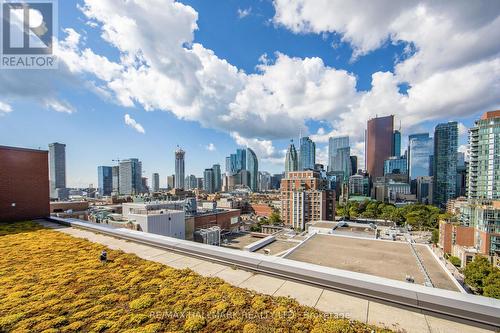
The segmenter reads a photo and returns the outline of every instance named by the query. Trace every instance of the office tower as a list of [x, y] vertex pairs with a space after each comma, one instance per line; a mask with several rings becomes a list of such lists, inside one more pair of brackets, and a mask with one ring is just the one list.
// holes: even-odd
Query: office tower
[[197, 178], [197, 189], [201, 189], [200, 190], [204, 188], [204, 178], [200, 177], [201, 178]]
[[172, 176], [167, 176], [167, 187], [169, 190], [174, 189], [175, 185], [175, 175], [170, 175]]
[[132, 159], [122, 160], [119, 165], [119, 182], [120, 194], [127, 195], [134, 195], [138, 194], [142, 192], [142, 164], [139, 160], [135, 158], [130, 158]]
[[407, 174], [408, 171], [407, 162], [406, 158], [396, 157], [398, 156], [393, 156], [384, 161], [384, 176], [390, 174]]
[[100, 195], [105, 196], [109, 196], [113, 190], [113, 180], [112, 167], [108, 166], [98, 166], [98, 191]]
[[146, 177], [141, 177], [141, 193], [145, 193], [149, 192], [148, 183], [148, 178]]
[[435, 204], [441, 206], [446, 205], [447, 201], [456, 197], [457, 160], [458, 138], [458, 127], [457, 122], [447, 122], [449, 123], [438, 124], [435, 129], [434, 140], [434, 174], [433, 199]]
[[152, 184], [151, 188], [152, 192], [159, 192], [160, 186], [160, 177], [158, 173], [153, 173], [152, 176]]
[[329, 154], [328, 158], [329, 160], [328, 171], [335, 172], [343, 172], [343, 178], [346, 183], [352, 173], [349, 139], [348, 135], [343, 137], [331, 137], [329, 140]]
[[187, 189], [192, 190], [197, 189], [198, 187], [197, 177], [194, 175], [191, 175], [187, 176], [185, 181], [185, 185]]
[[230, 156], [226, 157], [226, 175], [230, 176], [235, 174], [238, 172], [237, 165], [237, 155], [235, 154], [231, 154]]
[[395, 130], [393, 134], [393, 149], [392, 156], [400, 157], [401, 155], [401, 133], [399, 130]]
[[236, 166], [235, 164], [236, 170], [237, 172], [241, 170], [247, 170], [247, 168], [246, 164], [247, 158], [246, 156], [247, 150], [243, 149], [237, 149], [236, 156]]
[[248, 184], [249, 188], [254, 192], [258, 191], [258, 161], [257, 157], [255, 153], [252, 149], [248, 148], [247, 147], [246, 154], [246, 170], [248, 171], [249, 175], [248, 174], [249, 179]]
[[365, 137], [365, 157], [366, 169], [370, 176], [374, 179], [377, 177], [382, 177], [384, 172], [384, 161], [392, 156], [393, 150], [394, 129], [393, 128], [394, 117], [392, 114], [391, 116], [381, 117], [370, 119], [367, 124], [367, 129]]
[[250, 188], [250, 172], [247, 170], [240, 170], [235, 176], [236, 180], [235, 181], [235, 185], [242, 185], [242, 186]]
[[247, 158], [246, 153], [247, 153], [246, 149], [237, 149], [236, 154], [231, 154], [230, 156], [226, 157], [226, 175], [231, 176], [236, 174], [240, 171], [242, 170], [246, 170], [246, 164]]
[[113, 166], [112, 169], [112, 192], [118, 194], [119, 192], [119, 166]]
[[296, 171], [298, 171], [298, 155], [295, 147], [292, 139], [291, 142], [289, 146], [286, 154], [285, 163], [285, 175], [289, 172]]
[[50, 194], [50, 198], [57, 198], [61, 199], [58, 194], [58, 189], [66, 189], [66, 165], [65, 150], [66, 144], [56, 143], [49, 144], [49, 172]]
[[208, 168], [204, 171], [203, 188], [205, 192], [210, 194], [215, 192], [214, 183], [214, 170], [210, 168]]
[[429, 176], [434, 176], [434, 155], [430, 155], [432, 156], [429, 156]]
[[283, 180], [284, 175], [282, 174], [275, 174], [271, 176], [271, 184], [270, 189], [275, 190], [279, 190], [280, 188], [282, 178]]
[[431, 174], [430, 170], [431, 156], [433, 155], [434, 147], [434, 140], [429, 135], [429, 133], [420, 133], [418, 134], [413, 134], [409, 136], [408, 154], [409, 158], [408, 162], [409, 176], [411, 180], [416, 180], [417, 177], [430, 176]]
[[182, 189], [184, 189], [185, 171], [185, 151], [184, 151], [178, 147], [177, 146], [177, 150], [175, 152], [175, 188]]
[[468, 162], [463, 161], [457, 160], [457, 175], [456, 192], [456, 196], [459, 197], [465, 197], [467, 194], [467, 176]]
[[258, 187], [259, 191], [263, 192], [268, 191], [271, 189], [271, 177], [272, 177], [270, 173], [263, 171], [265, 172], [259, 172], [259, 178]]
[[300, 139], [300, 146], [298, 166], [299, 171], [306, 170], [314, 170], [316, 162], [316, 146], [314, 142], [308, 137], [304, 137]]
[[222, 188], [221, 168], [219, 164], [214, 164], [212, 168], [214, 172], [214, 190], [215, 192], [219, 192], [223, 189]]
[[320, 173], [316, 171], [297, 171], [295, 172], [289, 172], [281, 182], [281, 189], [280, 193], [281, 203], [281, 215], [285, 224], [292, 227], [297, 230], [304, 230], [306, 223], [313, 221], [324, 220], [334, 221], [335, 215], [335, 191], [331, 189], [330, 182], [325, 178], [321, 177]]
[[417, 186], [416, 184], [416, 189], [417, 199], [420, 203], [425, 204], [432, 204], [433, 202], [433, 177], [429, 176], [419, 176], [416, 180]]
[[351, 170], [351, 174], [353, 175], [357, 174], [358, 170], [358, 160], [357, 156], [350, 156]]
[[476, 121], [474, 126], [470, 130], [469, 136], [470, 154], [468, 169], [468, 174], [467, 195], [469, 199], [481, 199], [496, 200], [500, 199], [500, 110], [484, 113], [480, 119]]

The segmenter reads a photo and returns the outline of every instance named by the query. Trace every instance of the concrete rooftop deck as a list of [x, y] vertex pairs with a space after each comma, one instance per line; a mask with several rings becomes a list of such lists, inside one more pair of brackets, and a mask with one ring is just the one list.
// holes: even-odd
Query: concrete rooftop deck
[[127, 253], [132, 253], [144, 259], [161, 263], [176, 268], [188, 268], [204, 276], [218, 277], [235, 286], [252, 290], [260, 293], [277, 296], [288, 296], [294, 298], [301, 304], [313, 307], [328, 313], [333, 313], [363, 322], [406, 332], [427, 332], [431, 333], [462, 332], [478, 333], [491, 331], [420, 313], [345, 294], [261, 274], [251, 272], [163, 250], [157, 248], [115, 238], [76, 228], [62, 226], [51, 222], [40, 222], [45, 226], [78, 238], [84, 238], [92, 242], [98, 243], [113, 249], [121, 250]]
[[[288, 259], [311, 263], [329, 267], [358, 272], [401, 281], [405, 281], [406, 274], [413, 276], [416, 284], [424, 284], [425, 278], [419, 268], [415, 257], [411, 250], [410, 243], [356, 238], [332, 235], [316, 234], [285, 257]], [[459, 291], [456, 284], [442, 267], [425, 245], [416, 244], [415, 246], [434, 285], [439, 288], [455, 291]]]

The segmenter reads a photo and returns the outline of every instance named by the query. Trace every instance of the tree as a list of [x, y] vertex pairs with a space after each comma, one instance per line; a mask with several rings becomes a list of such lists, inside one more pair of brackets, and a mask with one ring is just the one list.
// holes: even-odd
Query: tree
[[392, 205], [383, 205], [381, 209], [381, 213], [380, 217], [386, 221], [388, 220], [392, 220], [393, 215], [394, 217], [394, 212], [396, 209], [396, 207]]
[[500, 269], [494, 267], [492, 272], [488, 275], [484, 281], [484, 284], [483, 295], [487, 297], [491, 297], [495, 298], [500, 299]]
[[455, 266], [455, 267], [459, 267], [461, 266], [461, 262], [460, 258], [459, 258], [455, 256], [450, 256], [449, 261], [450, 259], [451, 264]]
[[282, 222], [280, 214], [278, 211], [273, 211], [270, 216], [268, 220], [270, 224], [275, 225], [281, 224]]
[[434, 229], [432, 232], [431, 241], [433, 244], [437, 244], [439, 241], [439, 229]]
[[488, 281], [485, 279], [494, 271], [493, 266], [489, 263], [487, 258], [479, 255], [474, 258], [474, 260], [467, 265], [464, 270], [465, 282], [479, 294], [483, 294], [483, 289]]

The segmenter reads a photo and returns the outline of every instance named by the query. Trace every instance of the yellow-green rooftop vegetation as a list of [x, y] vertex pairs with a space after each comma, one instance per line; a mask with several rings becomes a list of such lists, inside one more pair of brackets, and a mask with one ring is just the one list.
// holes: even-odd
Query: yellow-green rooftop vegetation
[[385, 331], [362, 323], [325, 315], [315, 309], [299, 305], [296, 301], [289, 298], [265, 296], [229, 285], [220, 279], [203, 277], [189, 270], [180, 270], [142, 259], [134, 255], [107, 249], [110, 262], [103, 264], [98, 259], [103, 246], [43, 227], [35, 222], [0, 223], [0, 332], [217, 332], [381, 332]]

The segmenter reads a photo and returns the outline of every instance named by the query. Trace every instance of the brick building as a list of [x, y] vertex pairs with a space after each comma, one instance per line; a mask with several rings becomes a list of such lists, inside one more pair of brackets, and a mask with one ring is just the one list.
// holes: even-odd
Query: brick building
[[304, 230], [306, 223], [318, 220], [324, 220], [333, 221], [335, 217], [335, 191], [330, 189], [329, 183], [327, 179], [321, 177], [320, 173], [316, 171], [297, 171], [295, 172], [289, 172], [281, 182], [281, 216], [284, 223], [296, 229]]
[[186, 216], [186, 223], [192, 220], [195, 229], [208, 228], [214, 226], [218, 226], [224, 231], [238, 231], [240, 224], [240, 219], [241, 211], [238, 209], [218, 209], [218, 210], [202, 213], [198, 213], [194, 215], [190, 215]]
[[45, 217], [49, 216], [49, 184], [48, 155], [47, 151], [10, 147], [0, 146], [0, 221], [10, 221], [25, 220]]

